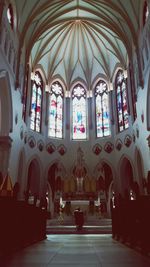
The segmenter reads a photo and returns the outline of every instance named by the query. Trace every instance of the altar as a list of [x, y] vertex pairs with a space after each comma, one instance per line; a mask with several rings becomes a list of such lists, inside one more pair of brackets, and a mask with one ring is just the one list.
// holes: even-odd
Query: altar
[[73, 215], [75, 210], [79, 209], [83, 211], [84, 213], [84, 215], [91, 215], [89, 214], [93, 215], [97, 213], [98, 212], [99, 212], [100, 203], [98, 203], [98, 201], [80, 200], [72, 200], [70, 201], [63, 201], [61, 202], [63, 207], [63, 210], [64, 214], [69, 215]]
[[72, 169], [72, 175], [69, 176], [64, 179], [62, 184], [63, 184], [61, 193], [59, 190], [59, 194], [57, 198], [58, 202], [60, 198], [60, 207], [61, 207], [63, 211], [67, 216], [73, 214], [73, 213], [75, 209], [79, 208], [86, 214], [93, 214], [97, 212], [98, 208], [100, 205], [100, 201], [99, 192], [97, 186], [97, 180], [91, 175], [87, 172], [87, 167], [84, 160], [83, 156], [83, 152], [80, 146], [77, 151], [77, 160], [74, 165]]
[[87, 212], [88, 212], [89, 206], [89, 201], [85, 200], [80, 201], [82, 200], [74, 200], [72, 201], [71, 202], [71, 211], [74, 212], [74, 210], [78, 209], [76, 208], [80, 208], [80, 211], [81, 209], [84, 213]]

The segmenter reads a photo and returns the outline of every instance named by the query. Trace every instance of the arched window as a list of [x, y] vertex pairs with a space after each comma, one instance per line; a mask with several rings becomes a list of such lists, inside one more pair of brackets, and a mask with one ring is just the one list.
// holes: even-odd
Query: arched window
[[41, 76], [39, 72], [35, 72], [35, 74], [32, 81], [32, 88], [31, 105], [31, 113], [30, 128], [35, 131], [38, 132], [42, 131], [41, 130], [41, 126], [42, 108], [42, 104], [43, 86], [43, 81]]
[[147, 128], [149, 132], [150, 130], [150, 73], [149, 75], [148, 84], [147, 89], [148, 87], [147, 94], [147, 108], [146, 106], [147, 114]]
[[83, 87], [82, 85], [78, 84], [73, 88], [72, 95], [72, 134], [73, 139], [86, 139], [87, 137], [87, 112], [86, 91]]
[[27, 101], [28, 84], [29, 72], [29, 65], [27, 65], [26, 68], [24, 80], [24, 84], [22, 98], [23, 107], [22, 111], [22, 115], [24, 122], [26, 119], [26, 115]]
[[49, 108], [49, 117], [48, 136], [58, 138], [62, 138], [63, 136], [63, 102], [64, 94], [63, 89], [60, 83], [57, 81], [58, 82], [54, 82], [51, 87], [50, 99]]
[[119, 70], [117, 73], [115, 82], [116, 94], [117, 109], [118, 127], [118, 131], [120, 132], [125, 129], [129, 127], [128, 113], [127, 106], [127, 80], [124, 76], [124, 74], [122, 70]]
[[7, 10], [7, 18], [10, 25], [13, 30], [14, 27], [14, 18], [13, 9], [11, 4], [9, 4]]
[[149, 10], [148, 6], [147, 1], [145, 1], [143, 11], [143, 27], [147, 21], [149, 14]]
[[100, 80], [97, 84], [95, 90], [95, 101], [96, 119], [96, 136], [99, 137], [109, 136], [110, 134], [110, 130], [109, 113], [109, 106], [108, 89], [106, 84], [104, 81]]

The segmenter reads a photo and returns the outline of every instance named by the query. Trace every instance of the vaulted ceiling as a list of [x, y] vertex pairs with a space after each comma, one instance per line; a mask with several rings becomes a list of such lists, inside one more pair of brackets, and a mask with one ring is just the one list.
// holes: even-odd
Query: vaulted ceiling
[[133, 46], [137, 47], [138, 41], [138, 34], [140, 27], [142, 10], [144, 1], [138, 0], [50, 0], [16, 0], [16, 12], [20, 15], [17, 26], [20, 36], [20, 40], [22, 44], [26, 43], [27, 50], [25, 51], [30, 58], [33, 71], [39, 64], [43, 67], [46, 77], [49, 81], [54, 77], [61, 76], [68, 90], [73, 82], [80, 77], [85, 83], [89, 89], [97, 76], [101, 75], [111, 81], [115, 66], [119, 64], [126, 69], [128, 60], [131, 56]]

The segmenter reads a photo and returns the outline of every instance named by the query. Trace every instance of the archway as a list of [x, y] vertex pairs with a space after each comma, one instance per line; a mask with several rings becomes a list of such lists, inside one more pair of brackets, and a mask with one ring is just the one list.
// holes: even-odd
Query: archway
[[57, 160], [53, 161], [49, 167], [48, 165], [47, 173], [48, 189], [48, 193], [50, 205], [51, 212], [52, 216], [58, 215], [60, 210], [60, 202], [62, 202], [62, 195], [64, 179], [66, 176], [66, 169], [65, 169], [63, 164], [62, 163], [58, 158]]
[[149, 75], [148, 84], [147, 89], [148, 87], [147, 92], [147, 108], [146, 106], [147, 114], [147, 129], [150, 130], [150, 73]]
[[9, 77], [6, 71], [1, 71], [0, 74], [0, 136], [9, 136], [9, 134], [12, 130], [13, 116], [12, 108], [12, 104], [11, 87]]
[[52, 191], [49, 183], [47, 183], [46, 192], [47, 205], [47, 209], [51, 214], [52, 215], [53, 215], [53, 211], [52, 198]]
[[31, 204], [36, 204], [36, 201], [39, 199], [40, 195], [40, 167], [36, 159], [32, 160], [28, 168], [28, 173], [27, 186], [27, 190], [26, 192], [30, 202], [34, 202]]
[[24, 198], [23, 194], [24, 184], [24, 178], [23, 180], [24, 176], [24, 163], [25, 159], [24, 150], [22, 150], [19, 155], [18, 168], [17, 178], [17, 182], [18, 182], [20, 187], [19, 194], [19, 199], [20, 199]]
[[131, 163], [128, 158], [124, 157], [121, 162], [120, 167], [120, 171], [121, 187], [121, 191], [123, 196], [127, 198], [131, 197], [130, 196], [130, 191], [132, 188], [134, 180], [134, 176], [133, 169]]
[[104, 176], [105, 191], [106, 201], [105, 199], [106, 203], [106, 208], [107, 216], [110, 217], [110, 201], [111, 195], [112, 191], [111, 193], [110, 189], [113, 179], [113, 175], [112, 170], [110, 166], [110, 165], [105, 162], [102, 163], [102, 164]]
[[144, 193], [143, 183], [144, 173], [143, 162], [141, 154], [139, 150], [136, 150], [135, 156], [136, 164], [137, 172], [136, 181], [139, 185], [140, 192], [141, 194]]
[[5, 176], [7, 172], [9, 164], [9, 160], [11, 144], [11, 139], [9, 136], [9, 134], [12, 130], [13, 119], [12, 102], [11, 89], [9, 77], [6, 71], [1, 71], [0, 74], [0, 162], [1, 162], [0, 166], [0, 170], [3, 176]]
[[56, 161], [55, 163], [53, 163], [50, 167], [48, 171], [48, 180], [49, 186], [51, 190], [51, 200], [53, 204], [54, 202], [54, 213], [58, 214], [59, 213], [60, 203], [60, 199], [59, 195], [58, 198], [55, 193], [57, 188], [56, 177], [57, 179], [56, 174], [58, 169]]
[[110, 164], [105, 161], [101, 161], [96, 167], [94, 172], [96, 177], [97, 177], [97, 190], [99, 195], [100, 201], [100, 205], [102, 209], [101, 211], [103, 216], [106, 217], [110, 217], [111, 213], [110, 212], [110, 200], [112, 193], [110, 187], [111, 189], [111, 183], [112, 185], [114, 175], [112, 174], [114, 173], [112, 168]]

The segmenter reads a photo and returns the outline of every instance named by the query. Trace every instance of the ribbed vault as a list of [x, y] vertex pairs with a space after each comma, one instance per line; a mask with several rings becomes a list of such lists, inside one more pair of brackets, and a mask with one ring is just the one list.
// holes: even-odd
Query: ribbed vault
[[68, 90], [74, 81], [79, 77], [83, 80], [89, 90], [95, 78], [100, 74], [105, 76], [109, 82], [111, 80], [115, 66], [119, 64], [126, 69], [128, 60], [131, 56], [133, 46], [137, 47], [138, 33], [141, 23], [142, 11], [143, 5], [142, 1], [138, 0], [75, 0], [41, 0], [27, 0], [22, 1], [18, 0], [16, 9], [18, 14], [22, 14], [21, 18], [18, 23], [18, 30], [20, 33], [20, 50], [25, 41], [27, 45], [26, 55], [30, 58], [33, 71], [39, 63], [43, 68], [48, 81], [51, 81], [53, 77], [58, 75], [62, 77]]

